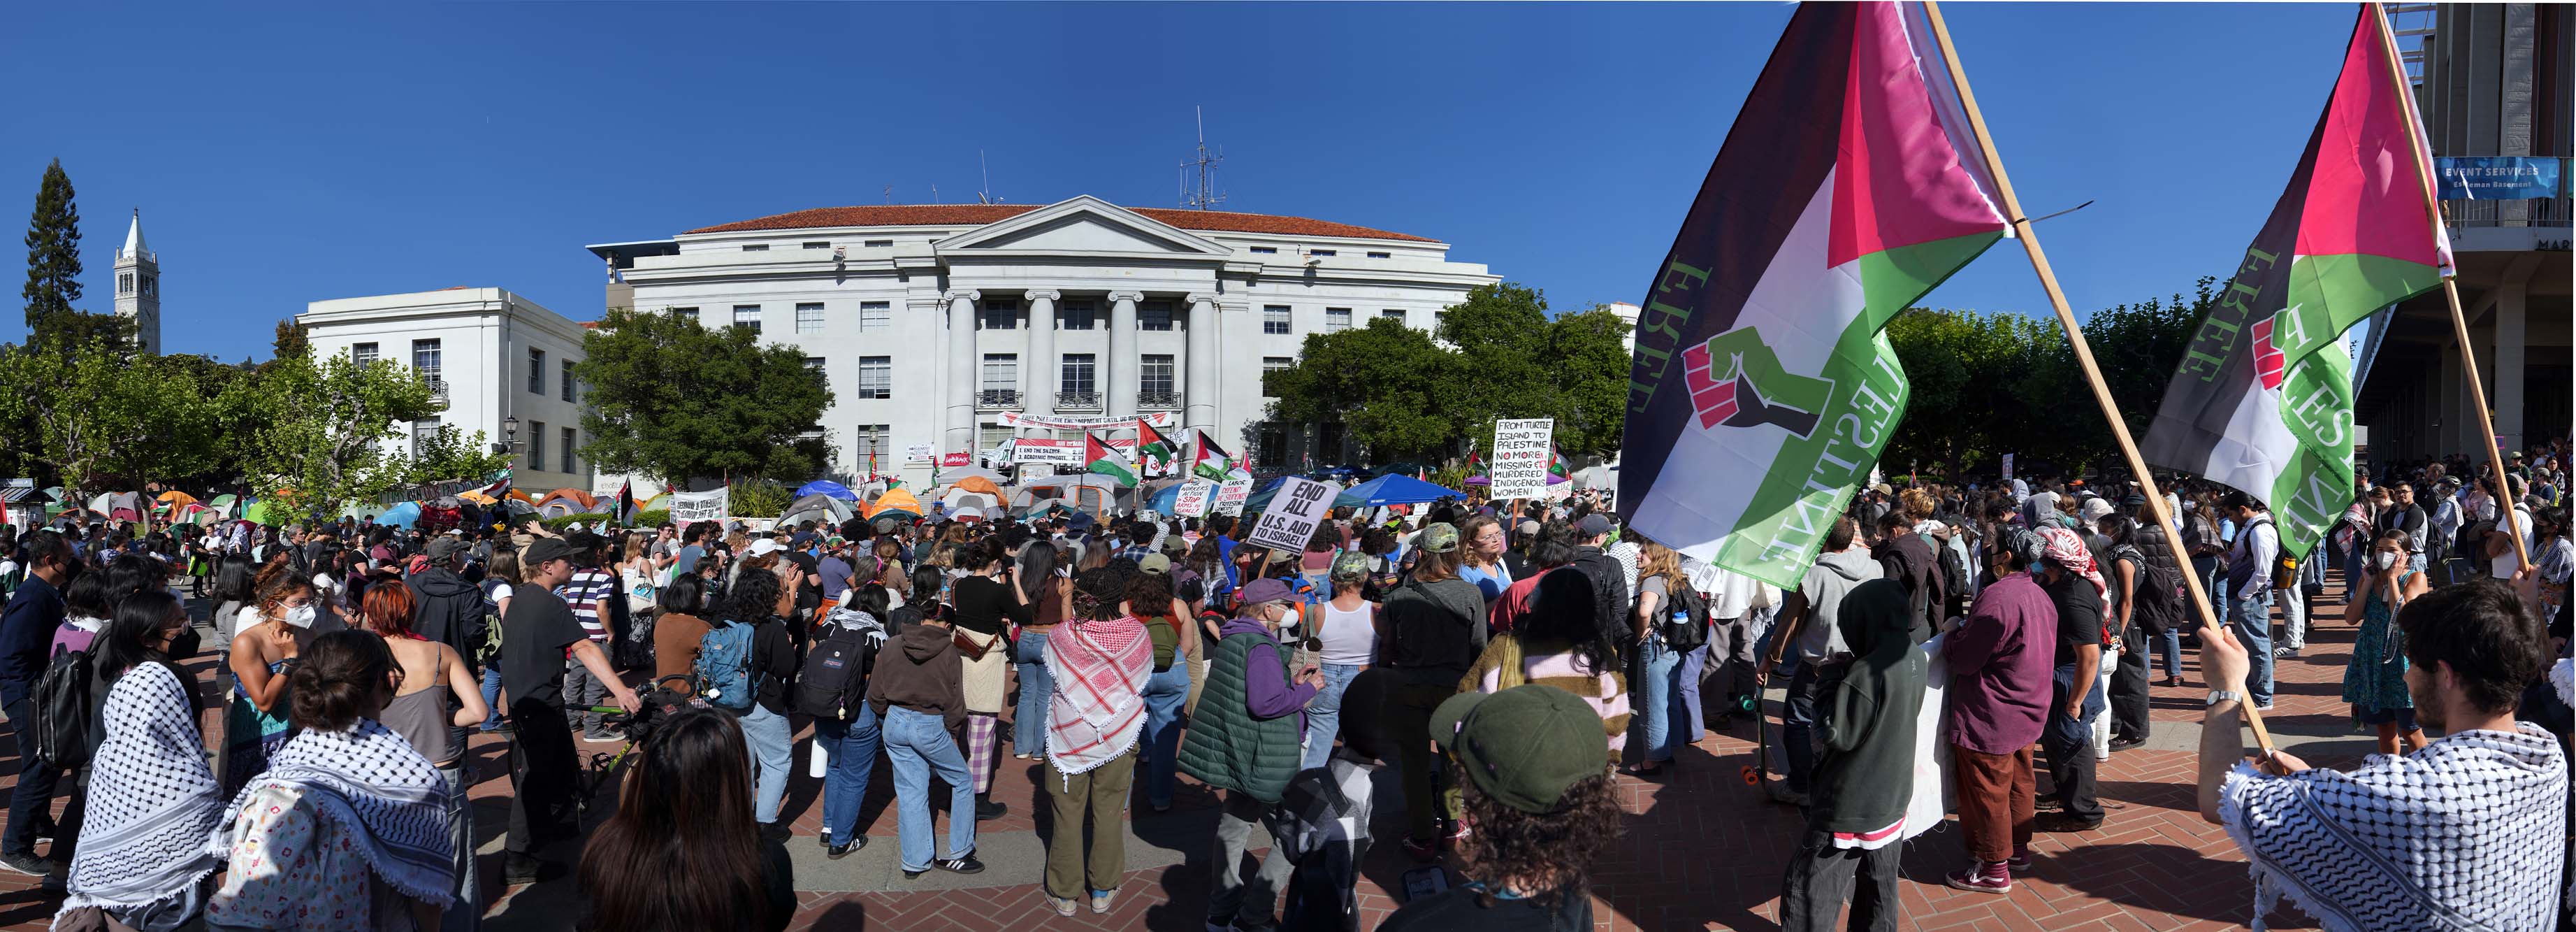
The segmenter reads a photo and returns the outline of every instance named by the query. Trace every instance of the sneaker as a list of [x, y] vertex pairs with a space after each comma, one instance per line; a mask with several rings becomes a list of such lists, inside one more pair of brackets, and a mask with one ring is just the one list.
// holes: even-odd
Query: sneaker
[[2061, 811], [2035, 817], [2033, 827], [2035, 831], [2050, 832], [2088, 832], [2098, 830], [2107, 820], [2100, 818], [2084, 820]]
[[2273, 655], [2276, 659], [2294, 658], [2299, 656], [2300, 652], [2299, 648], [2284, 647], [2274, 648]]
[[2271, 712], [2275, 706], [2270, 702], [2264, 702], [2256, 705], [2255, 707], [2258, 712]]
[[2134, 737], [2125, 737], [2112, 739], [2108, 745], [2109, 749], [2115, 752], [2134, 749], [2143, 746], [2147, 739]]
[[935, 860], [932, 865], [938, 869], [955, 873], [971, 875], [982, 872], [986, 867], [970, 854], [962, 857]]
[[505, 884], [516, 885], [532, 883], [536, 881], [543, 862], [531, 856], [518, 853], [508, 853], [505, 859], [504, 876]]
[[2004, 863], [1977, 863], [1966, 869], [1948, 874], [1945, 878], [1947, 886], [1964, 891], [2000, 894], [2009, 893], [2012, 887], [2009, 867]]
[[593, 733], [585, 733], [582, 737], [582, 741], [597, 743], [610, 743], [626, 741], [626, 736], [623, 730], [613, 728]]
[[1075, 915], [1077, 910], [1077, 905], [1074, 900], [1055, 896], [1051, 894], [1044, 894], [1044, 898], [1050, 909], [1061, 917], [1071, 917]]
[[2024, 848], [2015, 852], [2004, 863], [2011, 873], [2027, 873], [2031, 868], [2031, 855], [2028, 849]]
[[1094, 914], [1106, 914], [1111, 908], [1115, 898], [1116, 890], [1095, 892], [1091, 895], [1089, 905], [1090, 911]]
[[1408, 834], [1402, 841], [1402, 846], [1406, 853], [1416, 861], [1429, 862], [1437, 859], [1440, 852], [1441, 841], [1437, 839], [1427, 840], [1419, 839]]
[[825, 851], [827, 858], [837, 860], [845, 857], [853, 851], [865, 846], [867, 839], [863, 836], [857, 836], [852, 841], [839, 844], [826, 844]]
[[986, 800], [979, 800], [975, 806], [975, 817], [978, 822], [999, 819], [1008, 813], [1008, 804]]
[[31, 852], [0, 852], [0, 865], [21, 874], [43, 877], [53, 872], [55, 866], [54, 862]]

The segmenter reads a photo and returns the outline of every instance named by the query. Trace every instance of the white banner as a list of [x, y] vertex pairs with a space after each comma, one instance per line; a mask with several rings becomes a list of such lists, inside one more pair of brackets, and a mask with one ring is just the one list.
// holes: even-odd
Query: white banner
[[1302, 552], [1337, 495], [1338, 489], [1330, 484], [1287, 476], [1246, 541], [1253, 545]]
[[1490, 483], [1487, 494], [1490, 500], [1501, 500], [1545, 497], [1547, 490], [1548, 469], [1551, 461], [1553, 418], [1498, 420], [1491, 454], [1488, 458]]
[[1231, 516], [1240, 515], [1252, 489], [1253, 480], [1249, 478], [1236, 478], [1227, 480], [1220, 485], [1215, 496], [1213, 507], [1216, 513]]
[[671, 522], [682, 524], [698, 521], [721, 521], [728, 513], [730, 501], [729, 487], [707, 492], [672, 492], [668, 499]]
[[1172, 412], [1158, 411], [1134, 415], [1078, 417], [1046, 416], [1034, 416], [1016, 412], [1001, 412], [998, 417], [1003, 425], [1013, 427], [1030, 427], [1063, 430], [1086, 430], [1122, 427], [1132, 428], [1138, 420], [1142, 420], [1157, 428], [1174, 427]]
[[932, 460], [934, 448], [932, 444], [911, 444], [904, 447], [903, 462], [926, 462]]
[[1031, 438], [1019, 438], [1009, 445], [1011, 449], [1010, 462], [1021, 465], [1057, 465], [1078, 467], [1084, 465], [1085, 444], [1080, 440], [1066, 441]]
[[1206, 513], [1215, 487], [1213, 483], [1202, 481], [1190, 481], [1181, 486], [1175, 496], [1174, 516], [1192, 518], [1203, 517]]

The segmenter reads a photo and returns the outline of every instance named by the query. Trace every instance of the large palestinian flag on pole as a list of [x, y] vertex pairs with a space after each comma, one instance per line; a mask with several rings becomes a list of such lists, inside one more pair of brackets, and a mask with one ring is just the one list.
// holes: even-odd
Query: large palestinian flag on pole
[[1120, 484], [1132, 486], [1138, 483], [1138, 475], [1134, 467], [1119, 453], [1096, 436], [1085, 432], [1085, 468], [1087, 472], [1108, 475]]
[[1199, 476], [1221, 482], [1229, 477], [1229, 453], [1216, 445], [1203, 430], [1196, 432], [1196, 447], [1191, 472]]
[[1893, 317], [1999, 239], [2006, 230], [1966, 117], [1919, 4], [1810, 4], [1800, 5], [1748, 97], [1651, 287], [1637, 327], [1618, 502], [1633, 529], [1680, 551], [1783, 587], [1798, 585], [1829, 529], [1872, 467], [1905, 409], [1909, 383], [1881, 329]]
[[2270, 505], [2286, 552], [2304, 556], [2352, 499], [2353, 366], [2341, 339], [2347, 329], [2381, 308], [2437, 286], [2452, 267], [2448, 239], [2433, 215], [2427, 187], [2430, 158], [2413, 127], [2419, 126], [2407, 80], [2396, 68], [2386, 24], [2376, 5], [2364, 5], [2331, 96], [2281, 199], [2186, 350], [2141, 448], [2150, 465], [2188, 471], [2246, 492]]

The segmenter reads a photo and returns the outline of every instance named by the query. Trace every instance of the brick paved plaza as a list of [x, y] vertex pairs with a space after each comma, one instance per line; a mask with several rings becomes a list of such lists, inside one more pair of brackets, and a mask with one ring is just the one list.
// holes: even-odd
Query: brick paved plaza
[[[2115, 754], [2101, 769], [2099, 791], [2111, 816], [2100, 831], [2038, 836], [2036, 868], [2006, 897], [1952, 891], [1939, 878], [1964, 859], [1954, 821], [1912, 841], [1904, 855], [1903, 915], [1907, 929], [2042, 928], [2057, 932], [2228, 928], [2246, 924], [2253, 894], [2244, 866], [2221, 831], [2197, 818], [2192, 784], [2203, 684], [2187, 669], [2185, 688], [2155, 688], [2155, 733], [2146, 747]], [[895, 869], [891, 781], [881, 759], [862, 818], [873, 843], [841, 861], [826, 860], [817, 842], [821, 781], [806, 775], [803, 747], [785, 800], [799, 836], [790, 843], [803, 907], [793, 928], [839, 930], [1142, 929], [1191, 932], [1201, 929], [1215, 798], [1187, 781], [1172, 812], [1136, 812], [1128, 844], [1130, 875], [1111, 914], [1058, 919], [1044, 905], [1038, 887], [1042, 850], [1035, 762], [1005, 757], [993, 796], [1010, 804], [1010, 815], [980, 826], [979, 853], [989, 870], [973, 877], [934, 873], [907, 883]], [[1594, 870], [1597, 917], [1605, 930], [1775, 929], [1782, 868], [1799, 825], [1795, 810], [1765, 801], [1737, 775], [1754, 751], [1750, 726], [1740, 723], [1731, 734], [1707, 736], [1659, 780], [1619, 779], [1629, 819], [1615, 852]], [[2282, 661], [2273, 729], [2284, 745], [2318, 766], [2353, 767], [2371, 747], [2337, 697], [2353, 631], [2341, 623], [2338, 590], [2330, 590], [2304, 657]], [[1392, 772], [1381, 777], [1376, 846], [1363, 867], [1364, 928], [1393, 909], [1410, 863], [1393, 842], [1403, 828]], [[488, 903], [488, 929], [570, 929], [578, 897], [560, 869]], [[472, 744], [485, 889], [498, 885], [506, 773], [501, 742], [483, 735]], [[56, 901], [28, 878], [0, 872], [0, 928], [46, 929]], [[2314, 928], [2314, 923], [2286, 908], [2272, 917], [2275, 928]], [[578, 842], [564, 842], [546, 854], [566, 865], [578, 857]], [[211, 660], [194, 663], [202, 691], [211, 695]], [[614, 800], [611, 786], [589, 817], [604, 818]], [[584, 753], [615, 751], [611, 745], [582, 745]], [[5, 770], [15, 772], [13, 740]]]

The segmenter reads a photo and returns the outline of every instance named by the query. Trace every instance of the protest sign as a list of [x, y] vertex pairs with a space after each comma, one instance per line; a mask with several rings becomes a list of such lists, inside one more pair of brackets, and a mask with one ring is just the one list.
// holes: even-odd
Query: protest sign
[[1489, 463], [1489, 499], [1540, 498], [1545, 495], [1551, 458], [1553, 418], [1498, 420]]
[[973, 465], [973, 453], [966, 451], [959, 451], [941, 454], [938, 465], [942, 467], [963, 467]]
[[1195, 518], [1205, 516], [1215, 485], [1205, 481], [1190, 481], [1181, 486], [1175, 497], [1174, 516]]
[[730, 502], [730, 492], [729, 487], [706, 492], [672, 492], [668, 498], [670, 519], [674, 523], [685, 524], [690, 522], [722, 520], [728, 513]]
[[1247, 477], [1226, 480], [1218, 487], [1213, 506], [1216, 513], [1229, 516], [1240, 515], [1252, 489], [1253, 480]]
[[2002, 461], [2001, 478], [2003, 482], [2010, 483], [2014, 477], [2014, 470], [2016, 454], [2012, 453], [2002, 454]]
[[1250, 544], [1301, 552], [1339, 491], [1330, 484], [1287, 476], [1246, 541]]
[[911, 444], [904, 447], [903, 462], [923, 462], [930, 461], [933, 457], [933, 444]]

